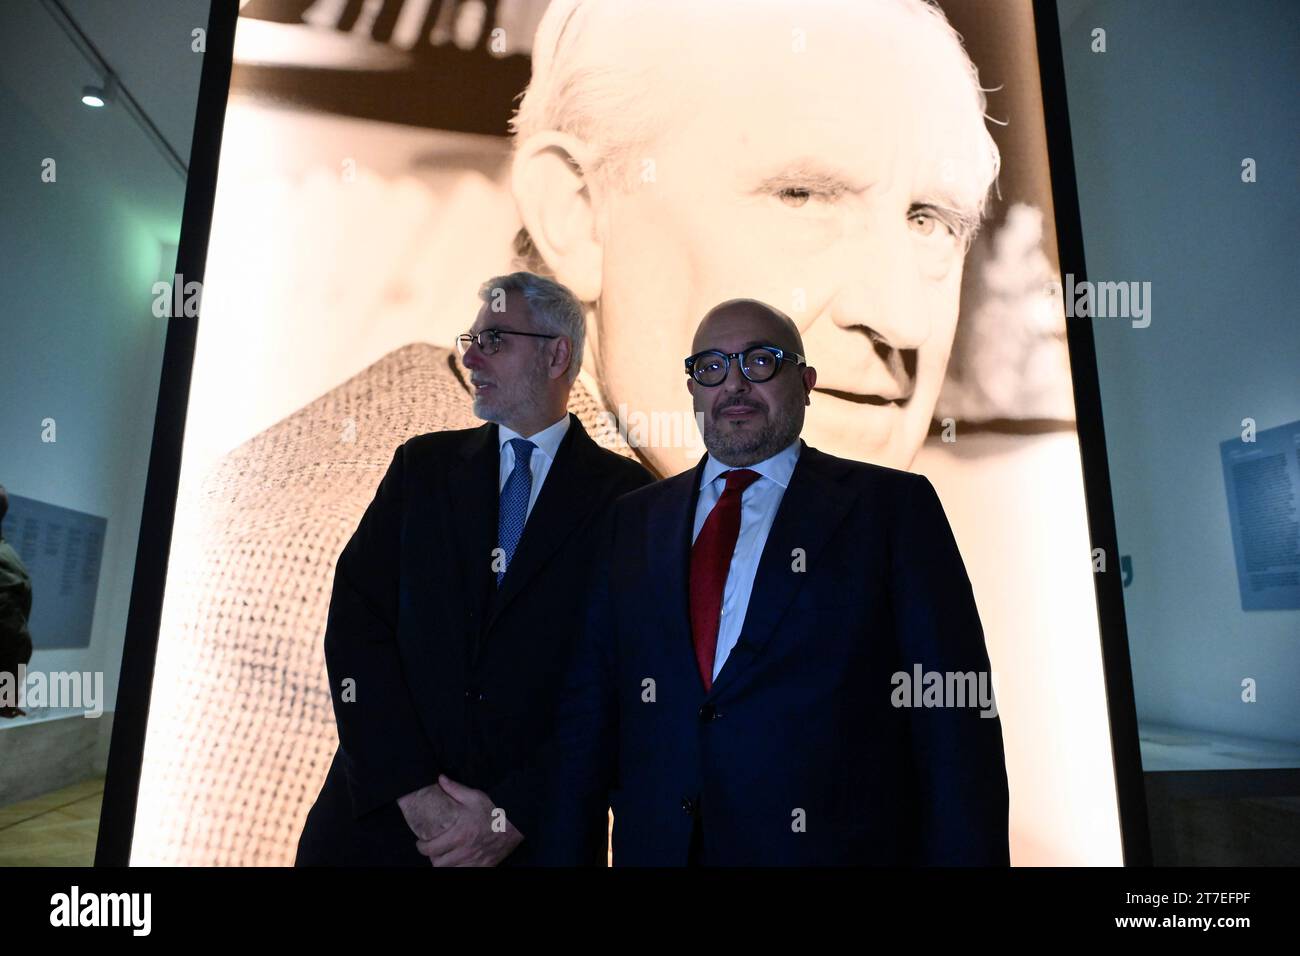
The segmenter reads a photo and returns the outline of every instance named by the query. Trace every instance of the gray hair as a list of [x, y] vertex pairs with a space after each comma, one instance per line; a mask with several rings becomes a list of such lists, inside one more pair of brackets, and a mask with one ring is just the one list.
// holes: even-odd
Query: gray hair
[[[592, 18], [592, 9], [602, 3], [626, 4], [629, 0], [551, 0], [538, 26], [532, 50], [532, 78], [509, 125], [516, 147], [538, 132], [552, 130], [575, 136], [592, 149], [592, 157], [583, 172], [606, 185], [631, 188], [635, 157], [642, 154], [680, 107], [644, 93], [653, 86], [654, 64], [600, 56], [601, 43], [583, 43], [584, 22]], [[976, 67], [967, 54], [962, 39], [934, 0], [882, 0], [917, 18], [922, 26], [935, 30], [941, 42], [957, 56], [969, 78], [973, 96], [972, 104], [982, 119], [986, 115], [987, 101]], [[986, 213], [990, 191], [997, 179], [1002, 159], [996, 143], [981, 120], [980, 127], [988, 157], [988, 183], [977, 210], [981, 219]], [[513, 241], [516, 257], [524, 267], [541, 272], [549, 272], [525, 228], [521, 228]]]
[[570, 340], [571, 354], [566, 380], [571, 384], [575, 380], [582, 365], [586, 322], [582, 303], [570, 289], [557, 281], [531, 272], [521, 271], [494, 277], [481, 284], [477, 295], [484, 303], [490, 303], [493, 297], [499, 295], [508, 296], [512, 293], [521, 293], [528, 305], [537, 328], [546, 333], [565, 337]]

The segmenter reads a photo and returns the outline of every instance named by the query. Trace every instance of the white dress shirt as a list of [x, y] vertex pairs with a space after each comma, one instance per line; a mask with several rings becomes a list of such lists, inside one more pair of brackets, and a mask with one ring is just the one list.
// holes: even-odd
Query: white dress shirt
[[544, 482], [570, 424], [567, 411], [563, 418], [539, 432], [529, 436], [522, 436], [503, 425], [498, 425], [499, 449], [499, 477], [498, 494], [502, 491], [515, 463], [514, 448], [507, 443], [512, 439], [525, 438], [536, 446], [529, 459], [529, 468], [531, 475], [531, 487], [526, 516], [530, 516]]
[[[741, 501], [741, 525], [725, 584], [713, 672], [715, 680], [739, 638], [746, 615], [757, 568], [778, 508], [796, 465], [801, 449], [801, 442], [797, 438], [790, 446], [768, 459], [746, 467], [761, 476], [744, 491]], [[721, 474], [734, 468], [717, 461], [710, 453], [704, 465], [695, 517], [692, 543], [697, 538], [707, 518], [723, 492], [726, 482]]]

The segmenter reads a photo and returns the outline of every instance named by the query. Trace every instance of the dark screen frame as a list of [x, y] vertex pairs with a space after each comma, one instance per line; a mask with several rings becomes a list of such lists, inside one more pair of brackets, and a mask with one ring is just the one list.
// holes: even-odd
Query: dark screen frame
[[[127, 866], [129, 862], [176, 504], [184, 434], [199, 317], [175, 316], [168, 318], [158, 396], [118, 688], [95, 855], [95, 866]], [[211, 0], [175, 271], [189, 281], [203, 282], [209, 241], [222, 136], [231, 75], [238, 0]]]
[[[1125, 866], [1151, 866], [1152, 854], [1122, 582], [1092, 321], [1067, 318], [1067, 333], [1091, 547], [1103, 549], [1106, 570], [1094, 574], [1121, 840]], [[1074, 274], [1077, 282], [1086, 280], [1084, 248], [1067, 99], [1061, 33], [1056, 0], [1034, 0], [1034, 17], [1061, 274]]]

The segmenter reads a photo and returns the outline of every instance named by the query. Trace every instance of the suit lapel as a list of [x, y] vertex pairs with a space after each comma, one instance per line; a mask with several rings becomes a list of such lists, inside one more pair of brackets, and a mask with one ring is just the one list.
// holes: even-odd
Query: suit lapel
[[462, 589], [461, 600], [453, 602], [467, 608], [471, 617], [471, 631], [476, 634], [482, 625], [481, 616], [487, 606], [491, 575], [492, 550], [496, 545], [499, 472], [499, 453], [497, 424], [488, 423], [475, 430], [462, 447], [460, 459], [449, 471], [445, 507], [450, 516], [455, 560], [460, 570]]
[[410, 513], [403, 530], [402, 627], [409, 635], [403, 646], [414, 697], [431, 739], [440, 740], [452, 762], [461, 760], [461, 708], [440, 708], [437, 701], [458, 698], [466, 678], [470, 649], [464, 637], [479, 635], [485, 604], [495, 524], [498, 459], [495, 425], [485, 425], [467, 432], [447, 462], [421, 457], [423, 472], [414, 482]]
[[575, 415], [570, 413], [570, 423], [527, 521], [516, 551], [499, 588], [492, 597], [487, 624], [489, 629], [501, 613], [602, 501], [592, 485], [593, 460], [600, 452]]
[[[815, 573], [822, 548], [847, 514], [853, 500], [833, 479], [834, 460], [805, 444], [780, 504], [758, 565], [741, 634], [712, 687], [711, 697], [727, 689], [743, 676], [748, 667], [771, 639], [779, 622], [808, 574]], [[798, 572], [793, 569], [797, 548], [803, 553], [806, 571]]]
[[699, 486], [707, 455], [693, 469], [664, 481], [662, 494], [656, 496], [648, 511], [646, 528], [652, 532], [663, 531], [662, 544], [656, 543], [657, 534], [647, 536], [649, 546], [648, 581], [654, 583], [660, 612], [664, 617], [663, 631], [676, 646], [668, 649], [668, 659], [684, 666], [689, 679], [704, 693], [696, 662], [689, 610], [689, 574], [695, 514], [699, 496]]

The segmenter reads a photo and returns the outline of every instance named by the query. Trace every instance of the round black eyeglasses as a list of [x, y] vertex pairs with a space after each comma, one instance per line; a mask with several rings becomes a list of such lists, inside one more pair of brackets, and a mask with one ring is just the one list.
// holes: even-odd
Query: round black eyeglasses
[[723, 383], [729, 374], [731, 361], [735, 358], [739, 363], [742, 375], [750, 382], [761, 383], [771, 380], [787, 361], [797, 366], [806, 366], [806, 359], [801, 355], [772, 346], [754, 346], [741, 352], [729, 353], [719, 350], [705, 350], [685, 359], [685, 371], [699, 384], [706, 387], [714, 387]]

